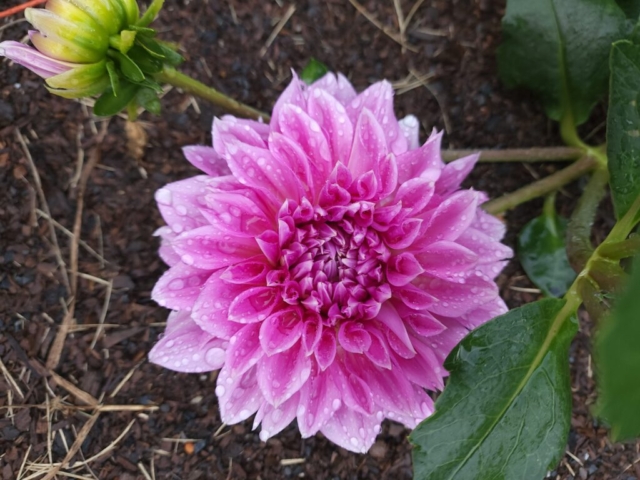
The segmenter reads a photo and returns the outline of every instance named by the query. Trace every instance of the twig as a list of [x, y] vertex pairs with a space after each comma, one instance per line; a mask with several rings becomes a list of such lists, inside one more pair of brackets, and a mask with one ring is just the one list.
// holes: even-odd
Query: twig
[[526, 162], [530, 163], [537, 162], [558, 162], [575, 160], [581, 157], [584, 153], [582, 149], [571, 147], [541, 147], [537, 148], [512, 149], [494, 150], [473, 150], [469, 149], [463, 150], [443, 150], [442, 155], [443, 161], [448, 162], [476, 153], [481, 153], [479, 162]]
[[78, 253], [84, 203], [84, 197], [87, 185], [91, 172], [98, 163], [100, 159], [101, 145], [107, 132], [108, 122], [104, 122], [96, 139], [96, 143], [89, 156], [89, 160], [85, 165], [78, 186], [76, 213], [74, 222], [72, 242], [70, 248], [70, 260], [71, 278], [70, 287], [72, 297], [68, 312], [66, 312], [57, 334], [51, 346], [46, 365], [49, 370], [54, 370], [58, 365], [69, 328], [73, 321], [75, 309], [78, 277]]
[[[15, 133], [16, 137], [21, 146], [29, 165], [31, 172], [42, 208], [49, 218], [51, 218], [50, 210], [43, 191], [39, 174], [27, 145], [19, 129], [15, 129]], [[61, 273], [63, 283], [67, 290], [71, 289], [68, 275], [66, 269], [66, 265], [63, 259], [57, 238], [56, 232], [53, 224], [49, 221], [49, 234], [54, 247], [54, 251]]]
[[417, 53], [419, 50], [403, 41], [403, 39], [397, 34], [385, 26], [366, 10], [366, 8], [360, 4], [357, 0], [349, 0], [353, 7], [361, 14], [371, 23], [377, 28], [394, 41], [403, 47], [412, 52]]
[[45, 3], [48, 0], [31, 0], [24, 3], [0, 12], [0, 18], [5, 18], [21, 12], [26, 9], [32, 7]]
[[59, 375], [52, 371], [50, 372], [52, 377], [58, 385], [66, 390], [79, 400], [90, 406], [94, 407], [98, 406], [98, 400], [88, 393], [82, 390], [70, 382]]
[[7, 381], [20, 396], [23, 400], [25, 398], [23, 393], [14, 379], [5, 366], [1, 359], [0, 360], [0, 370], [3, 374], [5, 378]]
[[[63, 233], [67, 236], [72, 239], [74, 238], [74, 234], [58, 222], [47, 215], [47, 213], [37, 208], [36, 211], [37, 215], [49, 221], [57, 228]], [[104, 264], [109, 263], [104, 257], [104, 256], [97, 252], [82, 239], [78, 239], [78, 244], [87, 251], [86, 252], [101, 262], [101, 266], [104, 267]]]
[[296, 9], [295, 5], [290, 5], [284, 15], [277, 24], [260, 51], [260, 57], [264, 57], [268, 49], [289, 20], [294, 13]]
[[79, 432], [69, 451], [60, 464], [52, 465], [52, 468], [46, 476], [41, 480], [52, 480], [64, 466], [66, 466], [73, 457], [77, 451], [81, 448], [82, 444], [98, 419], [100, 412], [95, 412], [85, 423]]
[[592, 157], [586, 156], [566, 168], [511, 193], [483, 204], [483, 209], [489, 213], [496, 215], [502, 213], [523, 203], [538, 197], [548, 194], [577, 179], [592, 170], [598, 165], [598, 161]]

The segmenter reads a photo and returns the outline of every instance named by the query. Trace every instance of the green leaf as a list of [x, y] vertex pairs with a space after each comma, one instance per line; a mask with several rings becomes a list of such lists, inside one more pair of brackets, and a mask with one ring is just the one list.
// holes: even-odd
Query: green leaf
[[571, 396], [568, 357], [568, 347], [577, 330], [575, 315], [577, 304], [557, 299], [545, 299], [511, 311], [480, 327], [465, 338], [448, 357], [444, 367], [451, 373], [448, 385], [436, 403], [436, 411], [412, 432], [410, 439], [415, 446], [413, 452], [414, 476], [415, 480], [540, 480], [562, 457], [569, 432], [571, 413]]
[[541, 99], [548, 116], [554, 120], [568, 119], [569, 123], [578, 125], [586, 121], [592, 108], [606, 92], [608, 76], [607, 60], [612, 42], [626, 37], [629, 32], [629, 24], [624, 13], [613, 0], [508, 0], [506, 12], [502, 22], [504, 40], [498, 51], [499, 74], [508, 87], [522, 87], [532, 91]]
[[117, 73], [115, 65], [113, 61], [107, 61], [106, 66], [109, 77], [112, 90], [115, 96], [118, 96], [120, 85], [119, 77]]
[[568, 221], [557, 215], [555, 209], [555, 194], [546, 200], [543, 214], [529, 222], [521, 231], [518, 240], [518, 256], [525, 271], [533, 283], [541, 289], [547, 296], [560, 297], [565, 294], [575, 279], [576, 275], [569, 262], [566, 251], [565, 236]]
[[614, 441], [630, 440], [640, 436], [640, 349], [638, 345], [640, 338], [640, 323], [639, 319], [640, 301], [640, 255], [634, 261], [634, 272], [625, 294], [620, 297], [612, 314], [603, 324], [596, 340], [595, 356], [598, 374], [600, 396], [597, 411], [611, 426], [611, 435]]
[[640, 0], [615, 0], [620, 7], [630, 19], [637, 20], [640, 15]]
[[150, 38], [143, 36], [137, 39], [136, 43], [141, 46], [152, 56], [158, 59], [164, 60], [164, 52], [159, 43], [156, 41]]
[[607, 123], [607, 148], [610, 183], [617, 218], [622, 218], [640, 193], [640, 47], [627, 41], [622, 41], [614, 44], [611, 53], [611, 83], [608, 118]]
[[139, 105], [143, 107], [148, 111], [156, 115], [159, 115], [161, 111], [161, 104], [156, 92], [149, 88], [141, 88], [136, 95], [136, 99]]
[[130, 80], [135, 82], [139, 82], [145, 80], [145, 75], [137, 64], [128, 56], [120, 52], [113, 50], [109, 50], [109, 54], [118, 61], [120, 69], [124, 76]]
[[302, 71], [300, 75], [300, 79], [304, 81], [305, 83], [310, 84], [314, 82], [319, 79], [326, 74], [329, 70], [327, 66], [313, 57], [311, 57], [306, 65]]
[[168, 44], [164, 42], [158, 42], [162, 50], [165, 58], [164, 63], [170, 66], [174, 67], [178, 66], [184, 62], [184, 57], [178, 53]]
[[140, 35], [150, 37], [155, 37], [157, 33], [155, 29], [137, 26], [138, 25], [131, 25], [131, 24], [127, 26], [128, 31], [129, 30], [135, 31]]
[[110, 116], [115, 115], [122, 111], [129, 103], [135, 97], [136, 93], [140, 87], [139, 86], [126, 81], [121, 81], [120, 88], [117, 96], [116, 97], [112, 89], [108, 90], [99, 97], [94, 106], [94, 114], [98, 116]]
[[162, 71], [163, 65], [163, 61], [150, 55], [149, 55], [145, 49], [135, 44], [128, 53], [129, 58], [145, 73], [153, 75]]

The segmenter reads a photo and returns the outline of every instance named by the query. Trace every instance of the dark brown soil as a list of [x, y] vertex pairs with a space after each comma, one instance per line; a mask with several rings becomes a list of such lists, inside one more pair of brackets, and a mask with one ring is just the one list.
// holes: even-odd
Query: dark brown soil
[[[159, 479], [411, 479], [410, 447], [404, 427], [388, 422], [368, 456], [353, 454], [336, 447], [320, 436], [302, 441], [294, 425], [263, 445], [249, 422], [231, 427], [221, 426], [214, 391], [216, 375], [177, 374], [148, 363], [145, 357], [160, 333], [168, 312], [150, 300], [150, 290], [165, 268], [157, 255], [158, 241], [152, 234], [162, 223], [152, 193], [164, 184], [197, 173], [181, 156], [181, 146], [209, 142], [212, 117], [223, 113], [200, 101], [194, 105], [186, 95], [173, 90], [163, 99], [163, 117], [142, 116], [148, 139], [142, 158], [134, 159], [127, 147], [123, 119], [113, 119], [100, 149], [103, 158], [88, 182], [81, 238], [106, 259], [105, 265], [80, 248], [79, 271], [114, 283], [105, 321], [109, 326], [92, 349], [95, 327], [68, 335], [57, 374], [108, 405], [158, 406], [157, 410], [103, 412], [82, 444], [84, 459], [103, 450], [134, 422], [124, 438], [87, 468], [65, 469], [85, 478], [132, 480], [145, 478], [145, 471]], [[522, 93], [508, 91], [498, 82], [494, 57], [499, 40], [503, 2], [486, 0], [431, 0], [421, 5], [407, 33], [416, 53], [406, 52], [345, 0], [299, 0], [296, 11], [263, 56], [260, 51], [290, 3], [258, 0], [169, 0], [158, 25], [164, 38], [181, 43], [188, 61], [183, 69], [244, 102], [268, 111], [288, 80], [291, 68], [300, 70], [311, 55], [349, 76], [358, 89], [384, 77], [399, 82], [412, 71], [431, 75], [430, 90], [420, 87], [396, 98], [398, 114], [415, 113], [426, 131], [448, 125], [447, 144], [457, 148], [494, 148], [560, 145], [560, 138], [535, 101]], [[77, 191], [69, 184], [75, 173], [79, 149], [89, 153], [95, 144], [91, 120], [80, 104], [50, 96], [35, 75], [3, 61], [0, 65], [0, 358], [9, 372], [0, 376], [0, 479], [11, 480], [31, 475], [35, 464], [50, 464], [48, 438], [53, 463], [61, 461], [89, 415], [60, 405], [83, 405], [48, 375], [43, 366], [68, 300], [49, 235], [49, 223], [36, 214], [35, 181], [15, 133], [18, 129], [29, 144], [53, 219], [72, 230]], [[638, 445], [613, 445], [589, 412], [595, 398], [590, 366], [590, 322], [583, 318], [581, 330], [572, 347], [574, 412], [567, 454], [549, 479], [640, 479]], [[496, 197], [557, 169], [558, 165], [500, 165], [479, 166], [467, 183]], [[82, 277], [77, 297], [76, 318], [79, 325], [99, 323], [106, 292], [104, 285]], [[514, 259], [499, 280], [505, 297], [512, 308], [537, 298], [535, 294], [515, 292], [511, 287], [532, 287]], [[540, 202], [532, 202], [508, 214], [510, 245], [524, 223], [539, 213]], [[391, 31], [398, 31], [393, 1], [362, 2]], [[1, 39], [20, 39], [26, 34], [26, 22], [0, 30]], [[575, 185], [560, 197], [561, 209], [568, 214], [579, 190]], [[61, 230], [56, 230], [63, 258], [68, 262], [70, 241]], [[610, 215], [603, 214], [596, 236], [601, 238], [611, 224]], [[594, 121], [584, 129], [585, 133], [602, 123], [604, 108], [600, 106]], [[49, 403], [50, 410], [23, 407]], [[19, 0], [1, 0], [1, 7], [17, 4]], [[11, 375], [23, 395], [8, 384]], [[407, 13], [414, 0], [402, 2]], [[113, 398], [111, 394], [126, 379]]]

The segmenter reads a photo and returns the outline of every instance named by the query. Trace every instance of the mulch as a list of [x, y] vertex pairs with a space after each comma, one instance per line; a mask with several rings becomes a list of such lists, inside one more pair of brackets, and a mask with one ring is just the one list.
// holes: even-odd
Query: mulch
[[[43, 367], [69, 300], [51, 240], [50, 222], [36, 212], [44, 206], [38, 201], [36, 183], [16, 133], [23, 135], [37, 168], [52, 219], [71, 231], [78, 199], [74, 181], [79, 157], [95, 149], [95, 134], [104, 121], [90, 118], [86, 106], [49, 95], [35, 75], [5, 61], [0, 64], [0, 360], [0, 479], [25, 479], [64, 459], [84, 424], [94, 422], [65, 472], [99, 480], [168, 479], [411, 479], [411, 449], [405, 428], [388, 420], [368, 456], [353, 454], [336, 447], [320, 435], [303, 441], [294, 425], [264, 444], [248, 422], [230, 427], [221, 425], [214, 392], [216, 375], [178, 374], [148, 363], [147, 354], [162, 331], [168, 312], [150, 300], [151, 288], [166, 268], [157, 255], [158, 241], [152, 234], [162, 224], [152, 193], [165, 184], [197, 173], [181, 156], [181, 146], [209, 143], [212, 117], [223, 112], [172, 89], [163, 100], [163, 117], [142, 114], [143, 134], [129, 135], [139, 150], [127, 144], [124, 119], [112, 119], [100, 148], [101, 159], [88, 180], [80, 238], [98, 254], [93, 256], [81, 245], [78, 267], [81, 273], [74, 314], [79, 328], [67, 336], [55, 377]], [[487, 0], [431, 0], [421, 5], [406, 32], [407, 50], [389, 37], [399, 32], [393, 2], [363, 1], [362, 5], [383, 24], [385, 33], [368, 21], [346, 0], [301, 0], [287, 23], [265, 51], [266, 41], [291, 4], [285, 1], [239, 0], [168, 0], [157, 26], [163, 38], [180, 43], [187, 61], [183, 70], [244, 102], [268, 112], [288, 81], [291, 69], [300, 70], [311, 55], [349, 76], [359, 90], [383, 77], [409, 88], [409, 72], [428, 77], [428, 88], [420, 85], [396, 97], [398, 115], [413, 113], [421, 120], [424, 137], [432, 128], [447, 129], [446, 144], [453, 148], [495, 148], [562, 145], [555, 126], [547, 120], [536, 101], [521, 92], [507, 91], [497, 78], [495, 51], [500, 41], [500, 23], [504, 2]], [[582, 314], [580, 331], [571, 348], [574, 410], [567, 454], [548, 479], [640, 479], [639, 444], [611, 444], [606, 431], [589, 412], [595, 400], [590, 341], [593, 324]], [[552, 164], [503, 164], [479, 166], [466, 183], [497, 197], [559, 168]], [[515, 259], [498, 279], [504, 296], [511, 308], [539, 298], [536, 294], [516, 291], [510, 287], [532, 287]], [[513, 246], [519, 229], [541, 211], [541, 201], [535, 201], [509, 212], [507, 243]], [[600, 105], [582, 133], [595, 132], [591, 141], [601, 141], [605, 107]], [[580, 190], [580, 181], [559, 195], [560, 211], [569, 214]], [[0, 39], [21, 39], [27, 32], [27, 23], [8, 25], [0, 22]], [[612, 224], [611, 206], [606, 204], [593, 236], [602, 239]], [[61, 256], [69, 261], [70, 237], [56, 227]], [[96, 400], [112, 407], [95, 418], [85, 406]], [[101, 335], [96, 326], [103, 317], [106, 327]], [[414, 0], [401, 2], [406, 14]], [[103, 451], [85, 467], [80, 463]]]

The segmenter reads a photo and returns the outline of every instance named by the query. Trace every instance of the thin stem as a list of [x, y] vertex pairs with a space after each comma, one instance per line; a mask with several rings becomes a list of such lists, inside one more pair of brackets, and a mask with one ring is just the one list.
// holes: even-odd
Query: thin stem
[[566, 237], [568, 259], [571, 265], [576, 272], [581, 272], [588, 260], [592, 255], [594, 250], [591, 240], [591, 233], [596, 213], [599, 206], [605, 194], [608, 181], [608, 170], [600, 168], [594, 172], [581, 197], [572, 215], [567, 228]]
[[255, 119], [263, 119], [265, 122], [270, 120], [269, 115], [235, 100], [212, 88], [170, 67], [165, 67], [163, 71], [155, 75], [156, 80], [162, 83], [166, 83], [182, 89], [187, 92], [209, 101], [231, 113], [243, 117]]
[[504, 212], [532, 199], [546, 195], [577, 179], [595, 168], [598, 163], [593, 157], [585, 156], [576, 162], [565, 168], [545, 178], [530, 184], [516, 191], [486, 203], [482, 206], [487, 212], [496, 215]]
[[479, 162], [555, 162], [576, 160], [584, 155], [584, 149], [573, 147], [544, 147], [542, 148], [508, 149], [498, 150], [443, 150], [442, 155], [443, 161], [448, 162], [477, 153], [481, 154]]

